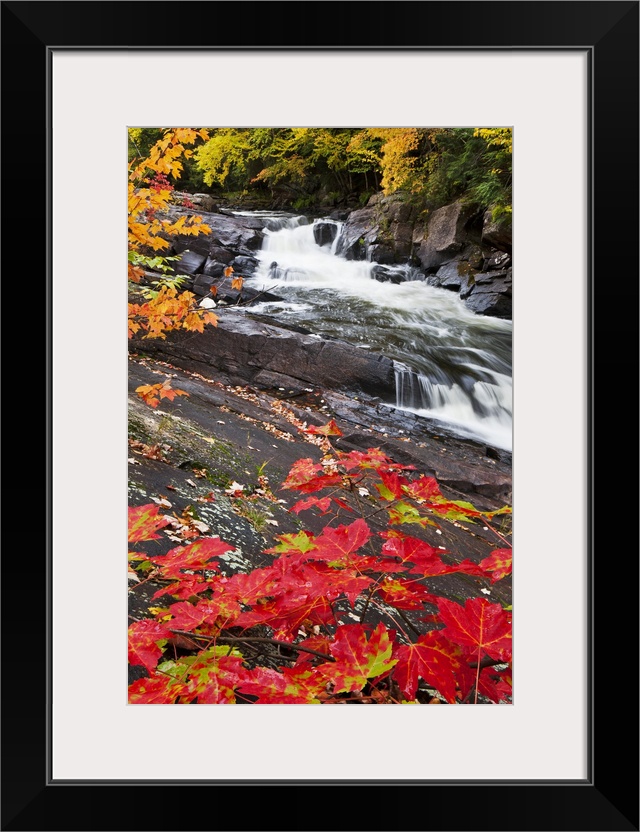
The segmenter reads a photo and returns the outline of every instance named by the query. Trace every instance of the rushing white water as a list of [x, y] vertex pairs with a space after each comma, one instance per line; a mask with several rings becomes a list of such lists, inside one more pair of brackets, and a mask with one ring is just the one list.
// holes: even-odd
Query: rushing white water
[[510, 451], [512, 443], [511, 321], [474, 314], [456, 293], [427, 285], [410, 266], [385, 267], [399, 283], [375, 280], [376, 264], [350, 260], [334, 254], [342, 225], [337, 223], [335, 240], [321, 247], [315, 243], [314, 225], [305, 218], [265, 213], [265, 241], [258, 255], [259, 267], [247, 285], [277, 293], [284, 301], [260, 304], [252, 310], [304, 326], [317, 333], [331, 335], [393, 358], [396, 366], [396, 406], [440, 421], [455, 432]]

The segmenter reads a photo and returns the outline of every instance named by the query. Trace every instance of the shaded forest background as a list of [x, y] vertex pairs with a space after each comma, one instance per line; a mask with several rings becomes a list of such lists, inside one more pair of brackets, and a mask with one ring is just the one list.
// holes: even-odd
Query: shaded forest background
[[[491, 209], [493, 220], [508, 225], [511, 221], [512, 177], [512, 130], [508, 128], [221, 128], [208, 130], [210, 138], [187, 159], [175, 187], [183, 191], [208, 193], [217, 198], [255, 209], [264, 206], [314, 213], [342, 207], [352, 209], [366, 205], [371, 196], [381, 192], [387, 195], [400, 192], [421, 210], [428, 212], [459, 199], [484, 210]], [[160, 139], [164, 128], [129, 128], [129, 160], [146, 157], [154, 143]]]

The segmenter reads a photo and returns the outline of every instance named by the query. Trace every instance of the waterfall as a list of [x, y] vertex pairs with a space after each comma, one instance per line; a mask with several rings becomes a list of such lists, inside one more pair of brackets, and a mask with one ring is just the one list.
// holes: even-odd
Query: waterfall
[[400, 362], [394, 362], [396, 385], [396, 407], [441, 421], [466, 436], [486, 441], [510, 450], [512, 425], [511, 408], [511, 380], [496, 378], [494, 383], [483, 381], [472, 381], [463, 387], [460, 383], [440, 382], [409, 369]]
[[[366, 261], [348, 260], [336, 252], [343, 224], [334, 220], [323, 219], [310, 222], [306, 217], [265, 213], [264, 239], [255, 274], [247, 282], [254, 287], [279, 294], [283, 301], [258, 304], [255, 311], [303, 326], [319, 334], [340, 338], [363, 348], [386, 355], [395, 361], [396, 399], [388, 404], [441, 422], [456, 433], [510, 450], [512, 439], [511, 321], [477, 315], [467, 308], [457, 293], [428, 285], [416, 269], [408, 265], [386, 266]], [[320, 228], [317, 223], [336, 225], [335, 232]]]

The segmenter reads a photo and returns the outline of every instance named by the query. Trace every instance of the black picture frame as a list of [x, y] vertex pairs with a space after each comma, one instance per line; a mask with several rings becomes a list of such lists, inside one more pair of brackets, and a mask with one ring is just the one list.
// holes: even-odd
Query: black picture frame
[[[12, 507], [3, 561], [2, 830], [342, 829], [347, 830], [638, 830], [638, 564], [634, 508], [626, 483], [637, 484], [637, 466], [627, 461], [637, 436], [636, 371], [638, 320], [638, 2], [359, 2], [288, 4], [284, 2], [2, 2], [3, 205], [5, 282], [11, 314], [26, 301], [21, 286], [29, 285], [28, 299], [38, 298], [25, 323], [9, 329], [11, 341], [26, 325], [35, 366], [43, 368], [37, 385], [30, 370], [26, 385], [25, 360], [4, 362], [10, 413], [19, 412], [18, 402], [47, 402], [35, 451], [10, 460], [5, 493], [19, 494], [21, 471], [26, 501]], [[430, 49], [587, 50], [590, 58], [590, 154], [589, 374], [588, 547], [590, 691], [589, 773], [586, 781], [484, 781], [465, 782], [375, 781], [330, 781], [226, 781], [222, 783], [167, 781], [54, 782], [49, 778], [51, 527], [51, 357], [50, 272], [44, 269], [50, 256], [49, 66], [52, 49], [194, 48], [225, 49]], [[20, 281], [12, 241], [25, 240], [24, 222], [36, 219], [37, 230], [28, 241], [30, 278]], [[560, 657], [540, 657], [551, 695], [560, 695], [562, 662]], [[9, 421], [13, 437], [26, 436], [26, 416], [22, 425]], [[28, 523], [17, 531], [15, 511], [29, 513]], [[169, 10], [184, 23], [179, 28], [166, 24]], [[34, 515], [42, 518], [42, 534], [33, 532]], [[187, 26], [191, 14], [199, 25]]]

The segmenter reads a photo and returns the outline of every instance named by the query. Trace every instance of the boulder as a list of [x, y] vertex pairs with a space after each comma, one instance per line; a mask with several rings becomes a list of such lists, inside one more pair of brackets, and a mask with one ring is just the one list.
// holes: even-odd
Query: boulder
[[392, 222], [389, 228], [389, 235], [393, 243], [393, 250], [395, 254], [395, 261], [397, 262], [401, 259], [405, 259], [411, 256], [413, 245], [413, 224], [407, 221], [399, 222]]
[[243, 286], [241, 290], [234, 289], [232, 285], [233, 278], [223, 278], [202, 274], [195, 275], [192, 292], [197, 295], [202, 297], [210, 295], [211, 288], [215, 287], [216, 291], [214, 296], [217, 303], [249, 305], [257, 300], [274, 302], [282, 299], [278, 296], [249, 287]]
[[221, 277], [227, 267], [225, 263], [217, 261], [209, 257], [201, 270], [203, 274], [214, 277]]
[[499, 270], [491, 272], [479, 273], [475, 275], [475, 283], [476, 287], [485, 286], [491, 287], [491, 291], [496, 291], [506, 293], [512, 292], [512, 269], [506, 270]]
[[383, 198], [380, 202], [382, 209], [389, 217], [390, 221], [400, 224], [410, 224], [413, 216], [414, 210], [412, 205], [406, 201], [406, 196], [397, 193], [390, 197]]
[[379, 282], [388, 282], [396, 284], [403, 282], [407, 279], [407, 273], [403, 267], [395, 268], [376, 263], [372, 268], [371, 273], [372, 277]]
[[512, 300], [510, 296], [489, 292], [491, 291], [479, 292], [474, 290], [471, 294], [465, 301], [466, 305], [476, 313], [484, 315], [506, 319], [512, 319]]
[[423, 269], [432, 269], [452, 260], [456, 253], [460, 252], [468, 241], [469, 234], [465, 233], [467, 225], [477, 212], [473, 208], [464, 205], [460, 200], [451, 204], [438, 209], [432, 213], [425, 228], [415, 227], [413, 238], [414, 244], [417, 248], [417, 256]]
[[473, 282], [472, 278], [474, 273], [467, 261], [453, 261], [440, 267], [434, 277], [430, 282], [432, 285], [460, 292]]
[[389, 196], [375, 194], [369, 200], [366, 207], [352, 212], [343, 227], [337, 247], [337, 252], [349, 259], [367, 259], [374, 262], [387, 264], [400, 263], [411, 257], [413, 250], [413, 232], [416, 209], [408, 200], [408, 194], [397, 192]]
[[248, 277], [254, 274], [258, 266], [258, 262], [255, 258], [243, 255], [239, 255], [232, 260], [231, 264], [238, 275]]
[[374, 243], [368, 247], [366, 254], [368, 260], [376, 263], [390, 265], [396, 262], [395, 252], [391, 246], [383, 243]]
[[350, 260], [361, 260], [366, 258], [368, 248], [376, 242], [379, 230], [376, 221], [376, 207], [368, 207], [351, 212], [341, 231], [336, 248], [336, 253]]
[[466, 305], [476, 313], [486, 315], [508, 319], [512, 318], [512, 273], [510, 269], [504, 271], [499, 271], [475, 274], [473, 281], [465, 290], [461, 292], [461, 296], [465, 301]]
[[217, 211], [216, 205], [212, 196], [208, 194], [197, 193], [193, 194], [186, 192], [173, 191], [172, 197], [180, 207], [185, 202], [204, 212], [212, 213]]
[[478, 271], [484, 268], [484, 264], [485, 260], [482, 248], [476, 244], [472, 243], [467, 247], [465, 249], [464, 254], [464, 258], [472, 269]]
[[234, 259], [234, 253], [227, 248], [215, 245], [210, 245], [208, 252], [208, 258], [213, 261], [227, 265]]
[[510, 221], [494, 221], [492, 218], [492, 212], [489, 208], [485, 213], [483, 218], [482, 237], [482, 244], [488, 246], [510, 253], [512, 250], [512, 225]]
[[486, 272], [508, 268], [511, 264], [511, 256], [508, 252], [492, 249], [485, 257], [482, 270]]
[[197, 252], [186, 249], [179, 256], [179, 260], [172, 262], [172, 267], [173, 273], [177, 275], [184, 274], [192, 275], [200, 271], [206, 260], [205, 256]]
[[[194, 236], [185, 234], [165, 235], [177, 254], [187, 249], [203, 254], [207, 257], [221, 248], [229, 250], [233, 256], [241, 255], [254, 256], [256, 250], [260, 250], [264, 236], [263, 230], [264, 224], [261, 219], [252, 217], [239, 217], [218, 213], [211, 214], [201, 213], [202, 219], [211, 229], [211, 233]], [[175, 206], [171, 206], [166, 213], [166, 218], [174, 222], [184, 216], [194, 216], [194, 211]]]
[[212, 195], [197, 193], [192, 195], [191, 200], [196, 206], [206, 212], [216, 212], [216, 207]]
[[316, 221], [313, 226], [314, 238], [317, 245], [322, 247], [323, 246], [332, 244], [337, 235], [339, 226], [334, 222]]

